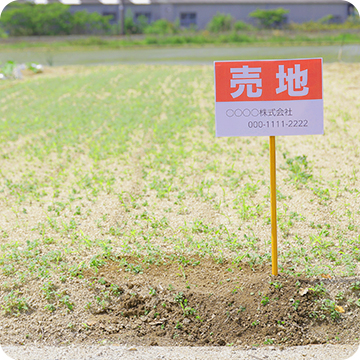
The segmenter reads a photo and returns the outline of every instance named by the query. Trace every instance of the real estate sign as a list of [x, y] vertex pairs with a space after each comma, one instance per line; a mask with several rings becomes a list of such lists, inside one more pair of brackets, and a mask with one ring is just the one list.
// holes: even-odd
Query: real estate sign
[[215, 74], [215, 106], [216, 136], [263, 136], [296, 135], [323, 134], [323, 97], [322, 74], [322, 58], [315, 59], [268, 60], [250, 61], [218, 61], [214, 62]]

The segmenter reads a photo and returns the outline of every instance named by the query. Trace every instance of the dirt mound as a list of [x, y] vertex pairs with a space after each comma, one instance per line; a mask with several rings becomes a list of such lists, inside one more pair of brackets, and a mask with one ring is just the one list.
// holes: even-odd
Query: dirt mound
[[359, 312], [356, 304], [349, 305], [347, 298], [358, 291], [353, 280], [316, 279], [296, 278], [285, 275], [269, 276], [269, 269], [241, 268], [230, 263], [217, 264], [211, 261], [195, 261], [185, 264], [173, 263], [159, 266], [142, 264], [135, 259], [121, 259], [117, 262], [109, 261], [96, 271], [86, 270], [72, 282], [68, 280], [65, 291], [60, 289], [64, 284], [53, 285], [52, 293], [75, 298], [75, 293], [89, 301], [82, 305], [63, 307], [49, 295], [47, 302], [53, 304], [53, 312], [44, 311], [44, 306], [32, 307], [27, 314], [21, 312], [16, 322], [9, 315], [5, 320], [3, 343], [31, 343], [35, 342], [58, 343], [92, 343], [104, 341], [115, 343], [168, 346], [173, 345], [250, 345], [257, 346], [273, 344], [287, 346], [326, 343], [356, 343], [359, 332]]

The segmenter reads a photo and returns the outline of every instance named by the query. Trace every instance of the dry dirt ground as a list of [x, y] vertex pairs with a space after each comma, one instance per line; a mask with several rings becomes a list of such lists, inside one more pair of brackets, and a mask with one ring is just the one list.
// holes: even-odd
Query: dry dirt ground
[[[281, 272], [278, 277], [270, 276], [269, 249], [268, 148], [265, 139], [235, 139], [215, 141], [206, 127], [199, 126], [184, 136], [185, 147], [192, 155], [179, 161], [178, 173], [173, 175], [173, 161], [165, 156], [158, 161], [162, 144], [154, 144], [155, 133], [138, 128], [129, 142], [129, 151], [116, 159], [94, 161], [82, 148], [64, 150], [63, 155], [51, 154], [41, 159], [25, 154], [25, 149], [35, 146], [53, 132], [27, 135], [6, 143], [1, 152], [0, 230], [2, 251], [0, 336], [2, 345], [62, 346], [66, 345], [189, 346], [249, 347], [275, 346], [279, 349], [303, 345], [336, 344], [358, 345], [360, 335], [359, 222], [359, 89], [360, 69], [358, 65], [331, 64], [325, 67], [325, 137], [282, 138], [278, 143], [279, 235], [279, 260]], [[213, 93], [193, 82], [195, 101], [212, 114]], [[286, 160], [307, 157], [309, 165], [301, 170], [305, 183], [298, 182]], [[60, 75], [71, 81], [77, 72], [64, 70]], [[62, 93], [57, 102], [71, 98]], [[173, 75], [180, 78], [184, 69]], [[49, 79], [59, 76], [52, 72]], [[207, 76], [210, 69], [202, 68]], [[27, 95], [30, 102], [34, 92]], [[30, 195], [20, 192], [26, 188]]]
[[[336, 309], [319, 300], [324, 296], [321, 282], [327, 290], [326, 297], [331, 298], [341, 291], [346, 299], [350, 292], [349, 286], [355, 279], [339, 279], [292, 277], [287, 275], [269, 276], [267, 267], [250, 270], [247, 266], [235, 267], [230, 263], [219, 264], [203, 261], [201, 265], [194, 263], [184, 267], [174, 264], [142, 268], [139, 259], [129, 258], [123, 267], [116, 262], [109, 262], [96, 273], [86, 269], [82, 273], [89, 285], [86, 289], [76, 278], [67, 281], [68, 290], [59, 284], [53, 288], [53, 292], [72, 293], [74, 302], [78, 302], [77, 296], [84, 299], [102, 298], [101, 306], [90, 305], [86, 313], [79, 305], [71, 311], [57, 311], [50, 315], [43, 309], [45, 304], [16, 318], [6, 317], [1, 321], [2, 344], [22, 344], [41, 343], [49, 345], [72, 344], [97, 344], [101, 343], [161, 346], [201, 346], [250, 345], [254, 347], [276, 343], [279, 347], [314, 344], [357, 344], [360, 331], [359, 312], [356, 307], [352, 308], [340, 299]], [[339, 315], [346, 310], [346, 316]]]

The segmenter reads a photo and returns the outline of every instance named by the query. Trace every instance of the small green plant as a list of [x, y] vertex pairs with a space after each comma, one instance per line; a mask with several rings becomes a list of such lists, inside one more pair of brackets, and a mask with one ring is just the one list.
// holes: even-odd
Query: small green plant
[[179, 293], [174, 295], [174, 300], [179, 303], [182, 303], [184, 299], [184, 295], [183, 292], [179, 292]]
[[336, 309], [336, 305], [335, 302], [329, 299], [324, 299], [322, 302], [321, 306], [321, 310], [327, 314], [329, 314], [332, 320], [334, 320], [339, 319], [341, 315], [340, 314]]
[[270, 345], [274, 343], [274, 340], [270, 338], [269, 338], [265, 340], [264, 343], [266, 345]]
[[52, 312], [56, 310], [56, 308], [54, 304], [49, 304], [45, 305], [44, 309], [49, 311]]
[[266, 296], [262, 298], [261, 303], [263, 306], [267, 305], [268, 304], [270, 300], [269, 297]]
[[[74, 305], [70, 300], [70, 299], [69, 295], [65, 295], [59, 298], [59, 302], [64, 305], [67, 309], [71, 311], [72, 310], [73, 310]], [[61, 296], [60, 294], [59, 296]]]
[[143, 273], [143, 269], [141, 265], [139, 264], [137, 265], [133, 264], [128, 264], [125, 270], [125, 271], [129, 272], [133, 272], [135, 274], [141, 274]]
[[115, 296], [119, 296], [123, 291], [119, 286], [115, 284], [111, 284], [110, 286], [110, 290], [113, 295]]
[[187, 303], [187, 299], [185, 299], [184, 303], [186, 304], [184, 305], [182, 303], [180, 304], [183, 310], [183, 314], [185, 317], [195, 315], [196, 313], [196, 309], [193, 308], [189, 306], [185, 306]]
[[3, 303], [1, 306], [3, 309], [5, 314], [11, 314], [18, 315], [23, 311], [27, 311], [29, 308], [26, 298], [17, 296], [21, 293], [18, 290], [14, 291], [12, 290], [11, 292], [3, 297]]
[[283, 286], [281, 282], [277, 281], [273, 282], [270, 282], [271, 286], [272, 285], [277, 289], [281, 289]]
[[183, 324], [178, 321], [177, 322], [175, 326], [176, 329], [182, 329], [183, 328]]
[[151, 296], [155, 296], [156, 294], [156, 289], [150, 287], [149, 293]]
[[350, 289], [351, 290], [355, 291], [360, 290], [360, 281], [356, 281], [352, 283], [351, 282]]
[[55, 288], [54, 284], [50, 281], [44, 283], [41, 289], [46, 300], [50, 300], [54, 298], [56, 294], [55, 289]]
[[300, 300], [295, 300], [293, 304], [292, 305], [296, 311], [297, 309], [298, 311], [298, 308], [300, 304]]
[[92, 257], [89, 263], [90, 267], [94, 268], [94, 269], [96, 273], [100, 270], [98, 269], [107, 263], [106, 262], [104, 259], [100, 259], [99, 256], [100, 255], [96, 255]]
[[344, 294], [345, 293], [340, 291], [335, 297], [336, 300], [340, 302], [344, 300], [345, 299]]
[[315, 287], [308, 289], [311, 290], [313, 292], [314, 296], [319, 297], [321, 297], [325, 295], [327, 291], [327, 290], [322, 282], [320, 284], [316, 284]]
[[308, 161], [306, 155], [299, 156], [295, 156], [295, 158], [289, 158], [285, 157], [288, 155], [284, 154], [283, 154], [286, 161], [287, 168], [283, 168], [288, 170], [289, 172], [290, 177], [288, 180], [293, 182], [298, 185], [299, 184], [305, 184], [309, 181], [308, 180], [312, 178], [312, 174], [308, 172], [310, 170]]

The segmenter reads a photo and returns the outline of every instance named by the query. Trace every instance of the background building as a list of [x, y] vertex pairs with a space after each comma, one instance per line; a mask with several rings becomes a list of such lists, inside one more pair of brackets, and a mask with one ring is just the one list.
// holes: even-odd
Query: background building
[[[218, 12], [232, 15], [235, 19], [254, 24], [254, 20], [247, 15], [258, 8], [265, 9], [275, 9], [281, 7], [290, 11], [287, 15], [286, 21], [300, 23], [312, 20], [316, 21], [328, 15], [333, 15], [332, 21], [337, 22], [344, 22], [348, 16], [353, 14], [355, 10], [354, 6], [347, 2], [342, 0], [239, 0], [61, 0], [62, 3], [71, 5], [70, 11], [73, 12], [81, 10], [86, 10], [89, 12], [97, 12], [103, 15], [112, 15], [112, 23], [118, 22], [121, 18], [121, 13], [129, 14], [131, 12], [135, 20], [140, 16], [143, 15], [147, 18], [149, 23], [161, 19], [166, 19], [173, 22], [178, 19], [182, 27], [195, 26], [199, 29], [203, 29], [213, 16]], [[35, 3], [43, 3], [52, 2], [55, 0], [35, 0]]]

